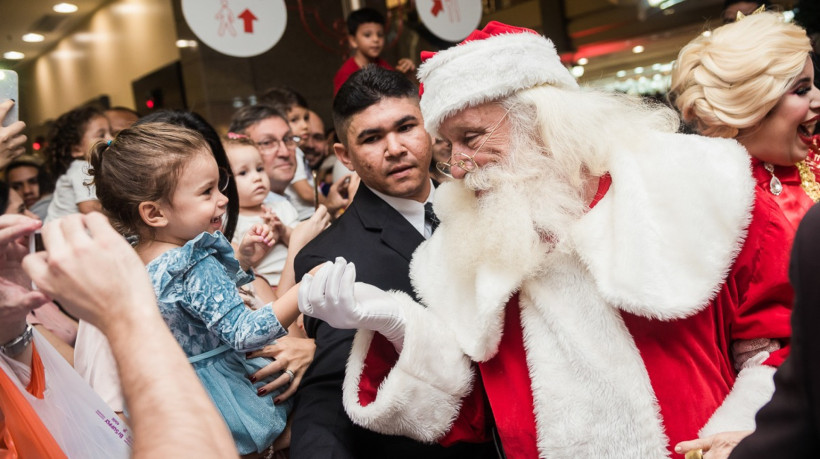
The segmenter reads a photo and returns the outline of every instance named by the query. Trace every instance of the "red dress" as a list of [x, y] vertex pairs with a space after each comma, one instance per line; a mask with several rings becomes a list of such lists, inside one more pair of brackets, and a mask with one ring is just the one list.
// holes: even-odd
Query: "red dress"
[[[752, 157], [752, 171], [758, 187], [771, 197], [778, 205], [792, 226], [795, 232], [806, 211], [814, 205], [814, 201], [808, 195], [802, 187], [798, 166], [775, 166], [772, 174], [766, 170], [762, 161]], [[778, 196], [771, 191], [771, 183], [773, 174], [781, 182], [782, 190]]]

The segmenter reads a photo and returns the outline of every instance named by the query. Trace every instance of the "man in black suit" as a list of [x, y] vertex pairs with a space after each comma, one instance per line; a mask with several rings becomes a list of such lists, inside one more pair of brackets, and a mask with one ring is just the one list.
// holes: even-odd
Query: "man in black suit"
[[[339, 90], [333, 104], [333, 120], [341, 142], [333, 146], [340, 162], [360, 175], [361, 183], [351, 205], [337, 222], [307, 245], [296, 258], [295, 265], [297, 280], [317, 265], [342, 257], [356, 264], [358, 281], [366, 282], [385, 290], [393, 289], [413, 293], [409, 277], [409, 264], [415, 248], [429, 236], [437, 223], [432, 215], [425, 219], [425, 203], [431, 202], [434, 191], [428, 170], [431, 159], [431, 138], [424, 129], [415, 86], [401, 74], [374, 66], [370, 66], [354, 74]], [[320, 320], [305, 316], [305, 330], [317, 342], [315, 357], [295, 396], [290, 454], [292, 459], [309, 458], [471, 458], [494, 457], [493, 444], [457, 444], [448, 448], [420, 443], [405, 437], [381, 435], [354, 425], [345, 412], [342, 403], [342, 382], [355, 331], [335, 329]]]

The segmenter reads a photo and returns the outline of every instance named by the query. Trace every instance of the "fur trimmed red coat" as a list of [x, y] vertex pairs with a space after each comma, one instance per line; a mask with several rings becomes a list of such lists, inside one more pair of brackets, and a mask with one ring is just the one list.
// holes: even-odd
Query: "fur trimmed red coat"
[[[485, 389], [507, 457], [601, 457], [654, 458], [669, 457], [676, 442], [719, 432], [754, 428], [754, 412], [772, 397], [772, 374], [788, 352], [790, 306], [793, 294], [787, 279], [788, 255], [794, 231], [771, 200], [756, 191], [747, 153], [735, 141], [659, 133], [652, 151], [615, 154], [610, 162], [611, 186], [604, 181], [595, 206], [574, 224], [572, 251], [552, 253], [550, 265], [535, 276], [521, 263], [494, 264], [492, 255], [477, 266], [453, 266], [445, 254], [457, 235], [447, 225], [461, 205], [461, 189], [445, 184], [437, 190], [435, 207], [442, 226], [415, 252], [410, 274], [425, 308], [403, 294], [394, 293], [403, 304], [406, 321], [404, 347], [398, 356], [383, 338], [365, 329], [357, 332], [344, 383], [344, 405], [353, 421], [371, 430], [429, 441], [467, 440], [485, 435], [481, 391]], [[760, 337], [780, 339], [786, 347], [755, 359], [738, 373], [732, 361], [731, 343]]]

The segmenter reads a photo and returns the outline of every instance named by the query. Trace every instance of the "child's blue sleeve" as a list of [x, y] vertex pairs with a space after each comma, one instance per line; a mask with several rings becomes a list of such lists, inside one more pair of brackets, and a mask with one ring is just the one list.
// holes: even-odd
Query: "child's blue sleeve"
[[224, 268], [214, 257], [210, 256], [199, 261], [185, 276], [184, 285], [184, 302], [180, 305], [187, 311], [202, 320], [210, 331], [217, 334], [222, 341], [238, 351], [245, 352], [261, 348], [277, 338], [287, 334], [275, 315], [269, 304], [255, 311], [246, 307], [239, 295], [236, 285]]

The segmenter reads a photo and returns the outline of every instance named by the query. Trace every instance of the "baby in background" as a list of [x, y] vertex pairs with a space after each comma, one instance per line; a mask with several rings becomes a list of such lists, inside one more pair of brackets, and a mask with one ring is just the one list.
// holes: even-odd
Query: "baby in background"
[[254, 273], [263, 278], [273, 287], [279, 285], [282, 272], [286, 263], [292, 228], [298, 221], [298, 217], [293, 207], [286, 201], [271, 202], [267, 205], [262, 205], [270, 191], [270, 182], [258, 149], [249, 138], [239, 135], [232, 135], [222, 141], [229, 159], [236, 183], [240, 208], [236, 230], [232, 243], [236, 249], [244, 236], [254, 225], [265, 223], [271, 227], [275, 241], [269, 252], [254, 266]]

